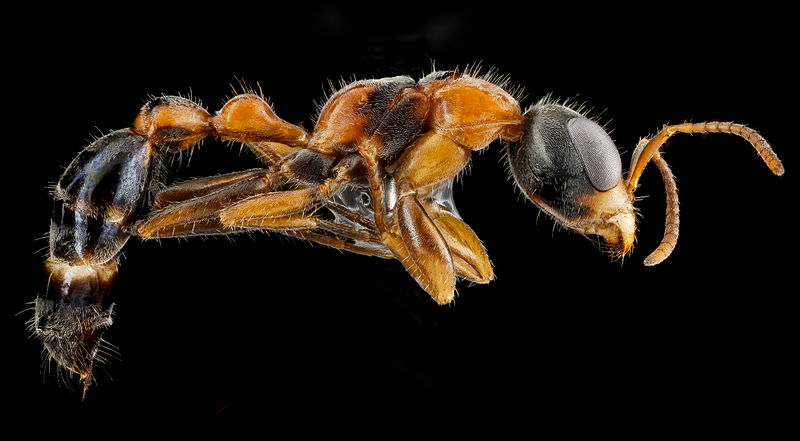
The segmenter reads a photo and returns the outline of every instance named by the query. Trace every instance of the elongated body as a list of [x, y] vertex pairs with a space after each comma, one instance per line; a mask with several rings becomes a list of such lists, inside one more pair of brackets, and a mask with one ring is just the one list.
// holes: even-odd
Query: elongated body
[[[251, 93], [235, 96], [213, 115], [192, 101], [177, 97], [159, 97], [144, 106], [130, 128], [116, 131], [96, 141], [76, 158], [59, 181], [55, 192], [56, 208], [51, 229], [48, 288], [36, 301], [35, 331], [58, 364], [82, 376], [85, 391], [92, 379], [92, 369], [104, 328], [111, 323], [112, 298], [109, 291], [117, 271], [118, 254], [131, 235], [147, 239], [270, 230], [360, 254], [398, 260], [438, 304], [452, 303], [458, 279], [487, 284], [494, 278], [491, 262], [476, 233], [461, 219], [452, 197], [452, 180], [468, 166], [472, 153], [498, 141], [505, 142], [508, 161], [516, 183], [528, 198], [559, 223], [579, 233], [600, 235], [620, 256], [630, 251], [635, 236], [634, 189], [644, 166], [653, 158], [669, 185], [668, 168], [657, 150], [672, 133], [693, 131], [672, 125], [637, 148], [628, 177], [623, 179], [621, 159], [615, 145], [598, 124], [566, 106], [544, 101], [524, 111], [503, 82], [467, 73], [448, 71], [433, 73], [417, 81], [405, 76], [352, 82], [328, 98], [311, 132], [278, 118], [263, 97]], [[163, 155], [185, 150], [208, 136], [243, 143], [263, 161], [263, 168], [191, 180], [159, 190], [158, 171]], [[697, 131], [733, 133], [747, 138], [777, 174], [783, 173], [778, 159], [760, 135], [742, 125], [693, 126]], [[677, 218], [674, 214], [656, 261], [665, 259], [677, 238]], [[670, 205], [677, 209], [676, 190], [668, 185]]]

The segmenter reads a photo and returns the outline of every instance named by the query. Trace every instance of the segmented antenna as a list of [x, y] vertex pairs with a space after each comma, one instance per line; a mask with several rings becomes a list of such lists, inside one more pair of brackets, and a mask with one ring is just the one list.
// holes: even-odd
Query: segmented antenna
[[782, 163], [765, 138], [754, 130], [741, 124], [730, 122], [702, 122], [698, 123], [686, 123], [666, 126], [648, 142], [639, 144], [633, 154], [631, 161], [631, 167], [626, 182], [629, 192], [635, 191], [638, 185], [638, 181], [646, 165], [652, 158], [655, 152], [672, 136], [677, 133], [726, 133], [739, 136], [747, 140], [756, 150], [759, 155], [773, 173], [779, 176], [783, 175], [784, 169]]
[[676, 182], [668, 165], [659, 152], [659, 148], [672, 136], [677, 133], [726, 133], [739, 136], [747, 140], [774, 174], [781, 176], [784, 172], [783, 164], [764, 137], [754, 130], [741, 124], [730, 122], [702, 122], [700, 123], [686, 123], [666, 126], [654, 137], [641, 140], [634, 151], [631, 160], [631, 166], [626, 183], [628, 192], [632, 194], [637, 189], [639, 179], [646, 165], [652, 160], [660, 170], [667, 194], [667, 215], [665, 223], [665, 234], [659, 246], [646, 258], [644, 263], [649, 266], [656, 265], [664, 260], [671, 254], [677, 243], [679, 226], [679, 207]]
[[658, 264], [665, 260], [673, 251], [677, 243], [679, 231], [679, 205], [676, 182], [670, 167], [657, 150], [652, 159], [660, 171], [665, 185], [667, 206], [666, 211], [665, 230], [664, 235], [660, 244], [644, 261], [645, 266], [653, 266]]

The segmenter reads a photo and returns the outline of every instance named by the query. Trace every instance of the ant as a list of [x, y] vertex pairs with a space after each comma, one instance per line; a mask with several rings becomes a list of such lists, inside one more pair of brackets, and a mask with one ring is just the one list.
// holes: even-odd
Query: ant
[[[438, 305], [452, 303], [458, 279], [484, 284], [494, 279], [492, 264], [478, 236], [460, 216], [453, 201], [452, 182], [467, 166], [473, 153], [501, 141], [515, 182], [530, 201], [561, 225], [580, 234], [601, 236], [614, 256], [621, 257], [631, 252], [636, 232], [635, 193], [641, 173], [652, 160], [661, 173], [668, 194], [665, 233], [659, 246], [643, 262], [654, 266], [668, 257], [678, 242], [679, 206], [674, 176], [658, 150], [677, 133], [728, 133], [747, 139], [775, 175], [783, 175], [783, 165], [764, 138], [754, 130], [737, 123], [707, 122], [667, 125], [654, 136], [641, 139], [633, 153], [628, 175], [624, 176], [618, 149], [601, 125], [568, 106], [545, 99], [524, 111], [504, 80], [467, 71], [436, 71], [417, 81], [407, 76], [354, 81], [331, 95], [321, 109], [312, 132], [278, 118], [264, 97], [250, 92], [233, 97], [213, 115], [186, 97], [160, 96], [144, 105], [130, 128], [114, 131], [94, 141], [70, 163], [54, 189], [55, 210], [49, 233], [50, 254], [45, 263], [48, 289], [35, 300], [34, 333], [57, 364], [80, 376], [86, 395], [104, 331], [112, 322], [111, 288], [118, 271], [119, 253], [131, 235], [145, 240], [268, 230], [365, 255], [398, 260]], [[259, 158], [264, 167], [222, 175], [195, 179], [162, 188], [158, 179], [165, 154], [186, 151], [208, 136], [243, 144]]]

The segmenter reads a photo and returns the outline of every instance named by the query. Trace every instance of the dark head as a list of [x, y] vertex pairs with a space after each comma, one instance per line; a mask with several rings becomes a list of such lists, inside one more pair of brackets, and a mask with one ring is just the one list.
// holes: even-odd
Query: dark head
[[539, 103], [525, 112], [525, 128], [523, 136], [517, 144], [509, 146], [507, 151], [509, 164], [517, 184], [527, 197], [561, 225], [584, 235], [598, 235], [604, 238], [618, 255], [624, 255], [631, 250], [634, 240], [636, 227], [632, 193], [628, 192], [622, 176], [621, 158], [615, 145], [604, 129], [592, 120], [565, 106], [551, 103]]

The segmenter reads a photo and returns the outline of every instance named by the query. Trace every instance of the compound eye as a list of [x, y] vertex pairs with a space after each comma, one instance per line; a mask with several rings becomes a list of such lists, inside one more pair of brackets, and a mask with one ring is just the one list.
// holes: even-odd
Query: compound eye
[[517, 144], [509, 146], [507, 153], [512, 172], [517, 184], [532, 201], [558, 219], [571, 222], [588, 216], [590, 208], [587, 201], [599, 194], [611, 191], [622, 181], [622, 164], [617, 148], [603, 128], [579, 113], [567, 107], [555, 104], [542, 104], [530, 108], [525, 114], [525, 128], [523, 136]]
[[605, 130], [595, 122], [584, 117], [574, 117], [567, 122], [567, 130], [574, 146], [582, 162], [586, 174], [592, 186], [599, 191], [607, 191], [618, 185], [622, 172], [621, 158], [615, 145]]

